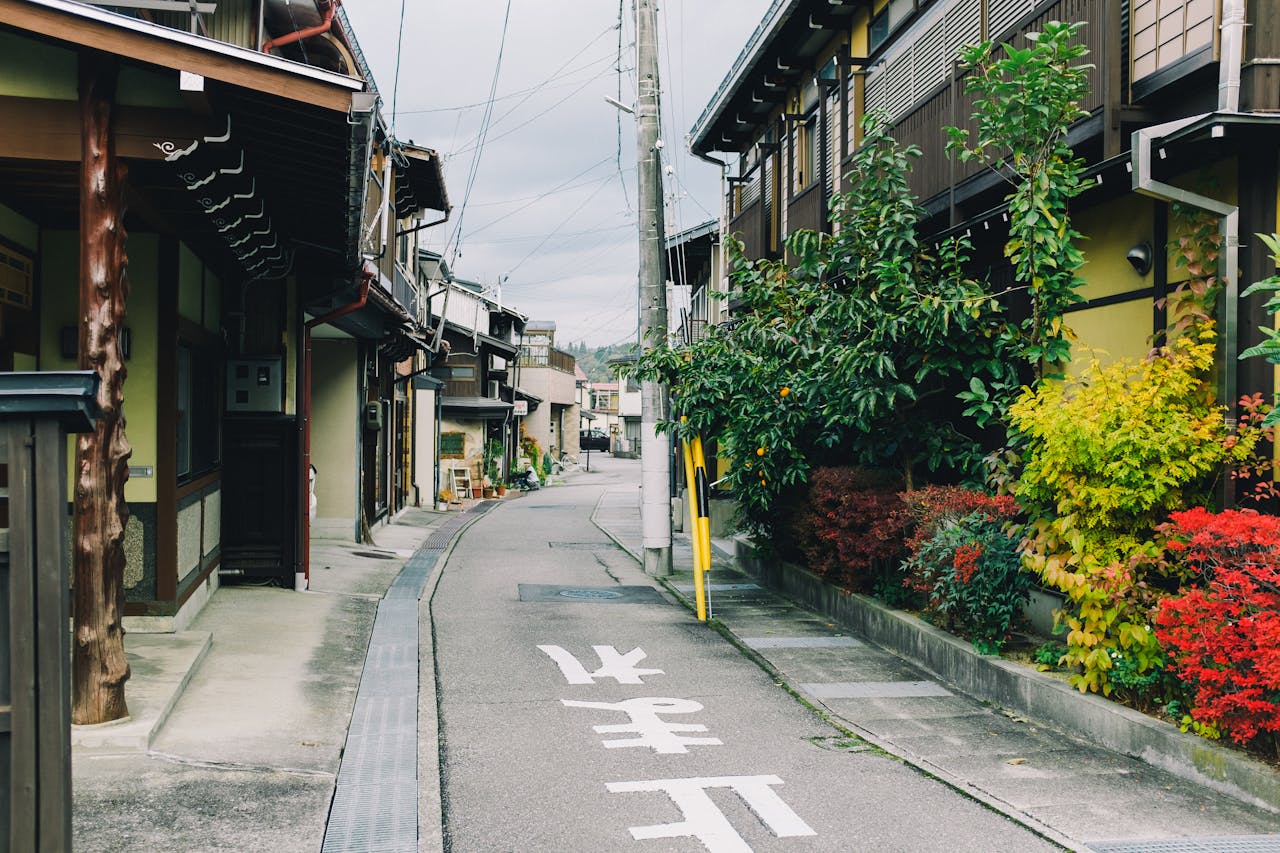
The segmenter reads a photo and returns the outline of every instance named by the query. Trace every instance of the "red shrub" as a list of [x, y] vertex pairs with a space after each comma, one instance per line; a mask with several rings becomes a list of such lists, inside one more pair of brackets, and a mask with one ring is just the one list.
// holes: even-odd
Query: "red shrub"
[[812, 570], [849, 587], [864, 587], [869, 583], [871, 570], [877, 563], [890, 560], [901, 552], [903, 512], [899, 492], [902, 483], [891, 473], [849, 467], [815, 468], [809, 479], [809, 491], [792, 525], [792, 534]]
[[1250, 510], [1227, 511], [1216, 515], [1200, 508], [1172, 514], [1170, 523], [1164, 526], [1170, 558], [1201, 577], [1200, 585], [1160, 602], [1156, 616], [1156, 635], [1168, 653], [1168, 665], [1194, 692], [1191, 716], [1199, 722], [1214, 724], [1235, 741], [1246, 744], [1262, 732], [1280, 732], [1280, 518], [1264, 516]]
[[904, 527], [909, 526], [911, 531], [905, 543], [909, 555], [914, 556], [924, 544], [935, 536], [942, 525], [953, 523], [975, 512], [983, 512], [991, 521], [1005, 521], [1013, 519], [1018, 514], [1018, 507], [1012, 495], [992, 496], [980, 491], [957, 486], [929, 485], [919, 489], [905, 492], [901, 495], [908, 518]]

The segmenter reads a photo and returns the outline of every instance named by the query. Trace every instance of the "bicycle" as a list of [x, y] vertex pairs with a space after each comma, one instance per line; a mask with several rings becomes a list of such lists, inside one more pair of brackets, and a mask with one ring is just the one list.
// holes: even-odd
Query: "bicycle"
[[553, 462], [552, 469], [553, 474], [583, 471], [585, 469], [577, 457], [567, 453], [562, 454], [558, 461]]

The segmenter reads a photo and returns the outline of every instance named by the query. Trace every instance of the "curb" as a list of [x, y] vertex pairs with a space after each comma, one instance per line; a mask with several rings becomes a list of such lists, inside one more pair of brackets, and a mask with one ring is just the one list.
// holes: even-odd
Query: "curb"
[[137, 671], [157, 649], [169, 649], [169, 657], [176, 657], [176, 663], [160, 678], [152, 677], [153, 691], [144, 697], [134, 696], [130, 702], [133, 712], [125, 719], [94, 725], [71, 725], [71, 746], [74, 755], [129, 753], [146, 754], [191, 680], [212, 647], [212, 633], [185, 631], [174, 634], [135, 635], [131, 649], [125, 649], [132, 668]]
[[1270, 812], [1280, 813], [1280, 774], [1264, 764], [1124, 706], [1079, 691], [1065, 683], [1001, 658], [979, 655], [971, 645], [908, 614], [861, 595], [842, 590], [802, 568], [781, 561], [765, 560], [744, 536], [736, 536], [736, 561], [747, 574], [938, 676], [972, 696], [1052, 724], [1071, 735], [1150, 764], [1179, 777]]

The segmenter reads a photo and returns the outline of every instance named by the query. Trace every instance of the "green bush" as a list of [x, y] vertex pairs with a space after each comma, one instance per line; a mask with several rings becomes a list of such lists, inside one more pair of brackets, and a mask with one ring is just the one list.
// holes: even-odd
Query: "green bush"
[[1231, 435], [1207, 381], [1214, 364], [1215, 336], [1210, 322], [1142, 361], [1122, 360], [1104, 367], [1094, 362], [1078, 378], [1048, 381], [1025, 393], [1010, 411], [1010, 423], [1023, 439], [1022, 473], [1012, 492], [1033, 520], [1023, 566], [1068, 597], [1062, 613], [1068, 649], [1064, 664], [1081, 668], [1072, 681], [1080, 690], [1111, 693], [1111, 672], [1118, 658], [1124, 658], [1128, 681], [1160, 665], [1163, 657], [1151, 629], [1151, 611], [1166, 580], [1156, 528], [1169, 513], [1206, 500], [1222, 465], [1248, 460], [1259, 438], [1256, 428]]
[[932, 537], [921, 544], [912, 557], [904, 564], [909, 584], [926, 595], [924, 617], [940, 627], [971, 639], [978, 650], [985, 654], [995, 654], [1003, 645], [1029, 591], [1032, 577], [1022, 570], [1017, 539], [1005, 533], [1005, 523], [984, 512], [975, 512], [940, 527]]

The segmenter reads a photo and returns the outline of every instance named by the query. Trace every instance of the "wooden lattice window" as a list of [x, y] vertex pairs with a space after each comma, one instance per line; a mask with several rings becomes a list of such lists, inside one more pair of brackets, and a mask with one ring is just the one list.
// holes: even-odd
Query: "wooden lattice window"
[[1215, 5], [1211, 0], [1134, 0], [1131, 14], [1132, 52], [1132, 78], [1137, 80], [1168, 66], [1183, 57], [1213, 46]]
[[24, 309], [30, 309], [32, 305], [33, 262], [31, 258], [4, 246], [0, 246], [0, 303], [11, 305]]

